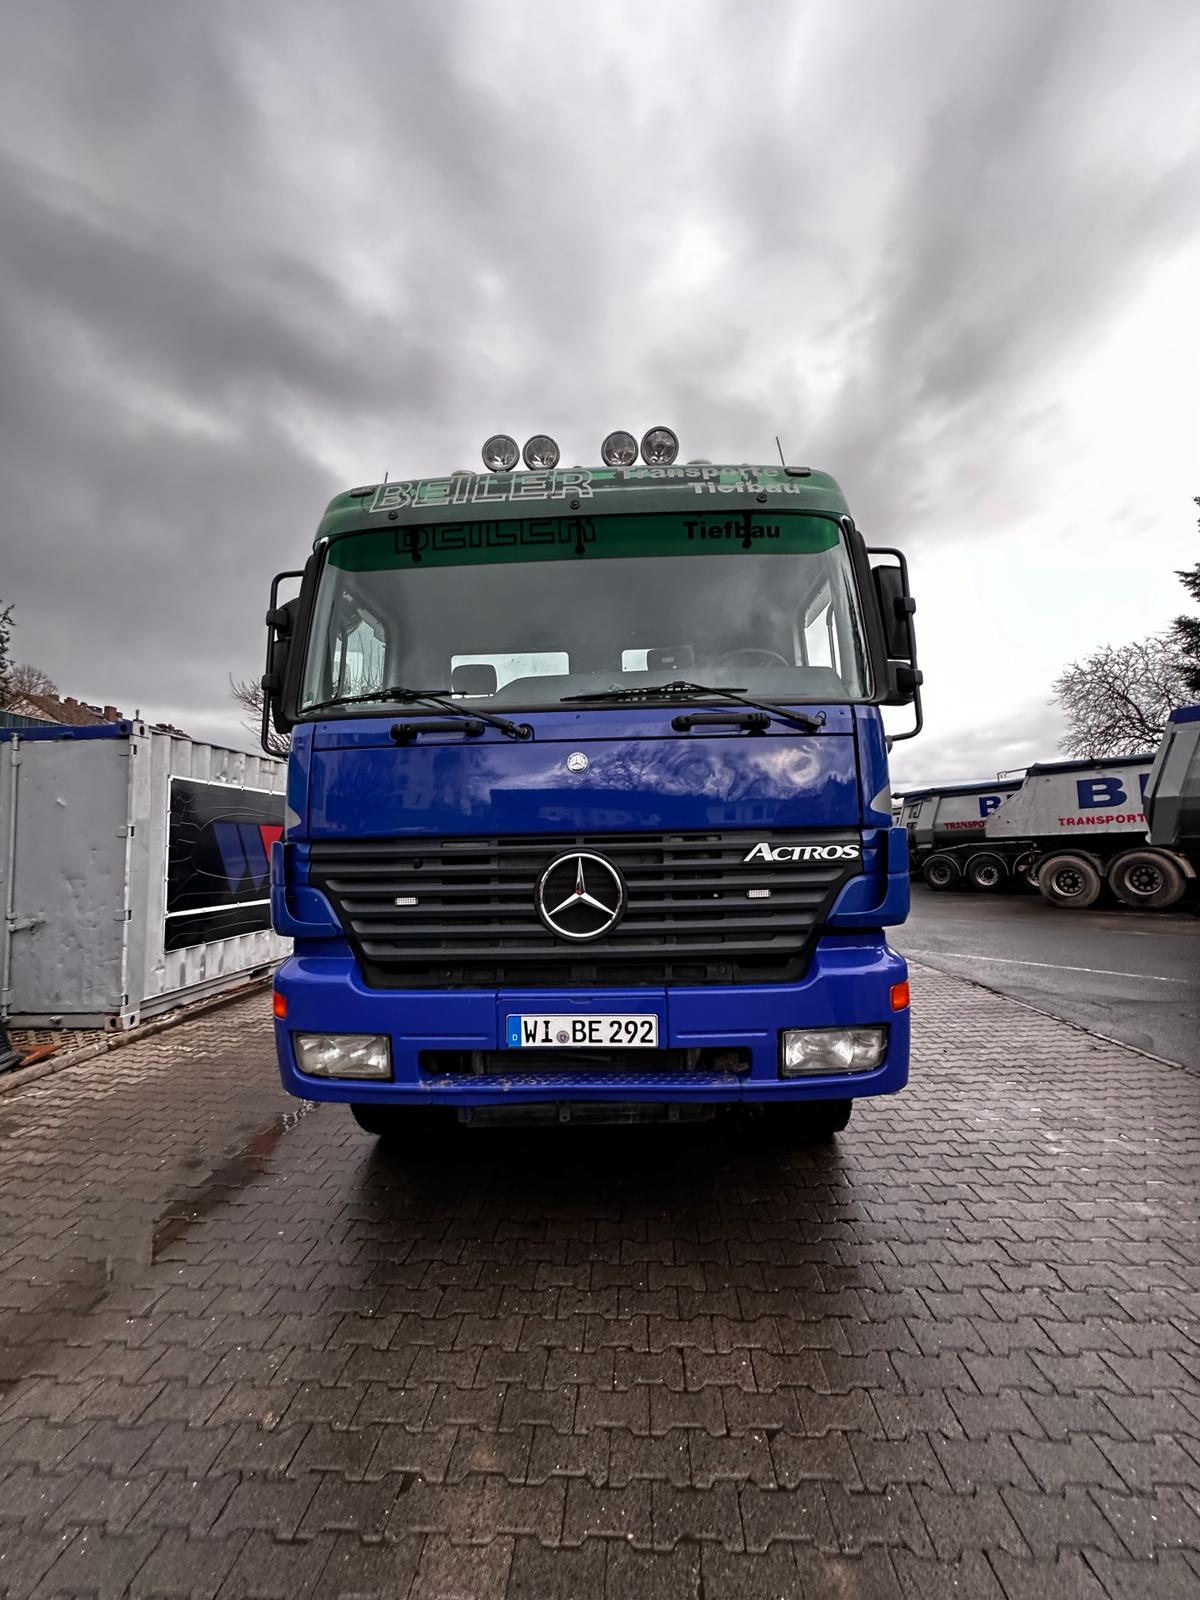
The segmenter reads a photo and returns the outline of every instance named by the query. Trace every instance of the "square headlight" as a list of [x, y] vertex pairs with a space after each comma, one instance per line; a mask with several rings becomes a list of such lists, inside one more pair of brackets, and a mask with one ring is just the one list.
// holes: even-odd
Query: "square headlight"
[[373, 1079], [391, 1079], [390, 1041], [386, 1035], [328, 1034], [295, 1033], [293, 1039], [300, 1070], [308, 1075], [330, 1078]]
[[781, 1035], [780, 1072], [784, 1077], [823, 1074], [841, 1074], [871, 1070], [879, 1065], [885, 1055], [887, 1030], [883, 1027], [806, 1030], [784, 1030]]

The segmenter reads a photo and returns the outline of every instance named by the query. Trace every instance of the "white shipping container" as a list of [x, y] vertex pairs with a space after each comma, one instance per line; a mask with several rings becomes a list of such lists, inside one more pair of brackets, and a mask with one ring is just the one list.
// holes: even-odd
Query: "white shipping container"
[[283, 825], [285, 765], [278, 760], [147, 731], [142, 723], [126, 723], [0, 735], [0, 966], [0, 1009], [17, 1026], [131, 1027], [141, 1018], [232, 986], [284, 959], [290, 944], [269, 929], [269, 856]]
[[1118, 834], [1145, 836], [1147, 829], [1143, 800], [1153, 761], [1150, 755], [1099, 761], [1074, 761], [1038, 764], [1029, 768], [1023, 785], [987, 819], [985, 831], [988, 839], [1068, 839], [1085, 847], [1089, 838]]

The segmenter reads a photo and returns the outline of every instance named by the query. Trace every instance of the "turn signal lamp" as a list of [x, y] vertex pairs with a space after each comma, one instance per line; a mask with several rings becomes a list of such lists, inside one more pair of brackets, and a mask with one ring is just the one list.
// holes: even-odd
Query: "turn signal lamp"
[[677, 437], [671, 429], [663, 427], [656, 427], [648, 430], [642, 438], [640, 449], [643, 462], [648, 465], [671, 465], [678, 455], [679, 445]]
[[552, 470], [558, 463], [560, 456], [559, 448], [554, 440], [547, 435], [539, 434], [530, 437], [524, 446], [523, 457], [526, 467], [534, 471]]
[[520, 459], [519, 447], [514, 439], [506, 435], [500, 434], [489, 437], [483, 446], [482, 455], [483, 461], [489, 472], [506, 472], [514, 470]]
[[910, 992], [908, 980], [891, 986], [890, 993], [890, 1006], [893, 1011], [906, 1010], [910, 1004]]
[[635, 464], [638, 454], [638, 442], [632, 434], [623, 430], [617, 430], [608, 434], [601, 445], [601, 455], [603, 463], [609, 467], [622, 467]]
[[281, 1020], [285, 1020], [287, 1016], [287, 1001], [285, 996], [278, 991], [274, 991], [272, 1004], [274, 1017]]

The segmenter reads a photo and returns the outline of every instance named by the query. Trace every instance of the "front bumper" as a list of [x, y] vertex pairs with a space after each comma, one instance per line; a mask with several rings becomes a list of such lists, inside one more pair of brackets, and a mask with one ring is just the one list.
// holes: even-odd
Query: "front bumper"
[[[483, 1106], [572, 1101], [712, 1104], [857, 1097], [896, 1092], [908, 1081], [909, 1013], [890, 1010], [890, 989], [907, 977], [906, 962], [878, 935], [826, 935], [818, 943], [803, 982], [788, 985], [647, 989], [456, 991], [379, 990], [365, 987], [351, 955], [293, 957], [278, 970], [275, 987], [287, 1002], [287, 1019], [275, 1023], [281, 1077], [286, 1091], [301, 1098], [366, 1104]], [[505, 1018], [518, 1013], [656, 1013], [662, 1046], [683, 1049], [748, 1049], [751, 1064], [745, 1072], [648, 1072], [637, 1069], [636, 1052], [630, 1052], [632, 1071], [541, 1070], [536, 1051], [512, 1050], [512, 1071], [471, 1077], [423, 1072], [421, 1051], [493, 1051], [505, 1049]], [[880, 1066], [867, 1072], [786, 1079], [779, 1077], [779, 1035], [782, 1029], [864, 1026], [883, 1023], [889, 1029], [887, 1051]], [[387, 1034], [391, 1042], [393, 1081], [322, 1080], [299, 1072], [291, 1038], [293, 1031]]]

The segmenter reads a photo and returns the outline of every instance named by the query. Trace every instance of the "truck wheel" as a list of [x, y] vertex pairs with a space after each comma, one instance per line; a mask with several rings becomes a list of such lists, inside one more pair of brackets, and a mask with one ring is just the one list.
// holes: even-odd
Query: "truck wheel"
[[1035, 851], [1027, 850], [1018, 855], [1011, 865], [1011, 872], [1013, 880], [1021, 887], [1027, 889], [1035, 887], [1030, 875], [1036, 863]]
[[435, 1107], [414, 1107], [360, 1103], [351, 1103], [350, 1111], [358, 1126], [366, 1132], [390, 1143], [402, 1139], [414, 1149], [420, 1148], [448, 1129], [454, 1118], [453, 1108]]
[[1186, 884], [1184, 874], [1176, 861], [1166, 853], [1151, 849], [1138, 849], [1125, 852], [1113, 862], [1109, 872], [1109, 881], [1118, 899], [1127, 906], [1149, 909], [1163, 909], [1173, 904], [1182, 896]]
[[845, 1129], [850, 1119], [853, 1103], [851, 1099], [814, 1101], [793, 1101], [765, 1109], [768, 1126], [788, 1144], [809, 1144], [826, 1142], [836, 1133]]
[[1003, 858], [995, 853], [983, 852], [975, 855], [968, 861], [965, 871], [965, 877], [970, 887], [979, 892], [994, 893], [1004, 888], [1008, 879], [1008, 868]]
[[948, 890], [956, 886], [961, 876], [961, 870], [958, 863], [953, 857], [943, 854], [935, 854], [927, 859], [922, 869], [923, 880], [931, 889], [942, 891]]
[[1084, 856], [1071, 853], [1060, 853], [1046, 857], [1037, 867], [1037, 886], [1043, 897], [1053, 904], [1073, 909], [1082, 909], [1091, 906], [1099, 895], [1102, 885], [1101, 875], [1094, 864]]
[[381, 1138], [392, 1138], [398, 1133], [402, 1125], [402, 1109], [394, 1106], [382, 1106], [374, 1104], [352, 1103], [350, 1109], [354, 1120], [363, 1131]]

